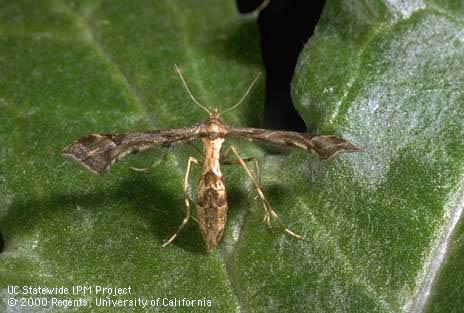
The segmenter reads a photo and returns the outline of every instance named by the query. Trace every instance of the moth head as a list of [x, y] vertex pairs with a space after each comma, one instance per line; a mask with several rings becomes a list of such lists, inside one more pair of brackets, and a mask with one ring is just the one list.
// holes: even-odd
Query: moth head
[[210, 114], [208, 120], [208, 124], [223, 124], [222, 120], [220, 116], [221, 114], [217, 108], [215, 108]]
[[224, 125], [222, 121], [219, 117], [210, 116], [210, 117], [204, 125], [204, 132], [205, 136], [203, 139], [207, 140], [212, 140], [223, 139], [225, 135], [225, 129]]
[[220, 119], [220, 114], [221, 114], [217, 108], [215, 108], [211, 114], [210, 112], [210, 118], [216, 119]]

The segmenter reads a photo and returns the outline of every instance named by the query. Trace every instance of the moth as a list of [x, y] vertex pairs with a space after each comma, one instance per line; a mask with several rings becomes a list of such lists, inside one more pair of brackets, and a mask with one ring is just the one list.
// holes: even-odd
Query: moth
[[[289, 229], [273, 209], [263, 192], [258, 179], [259, 172], [256, 158], [243, 158], [235, 146], [231, 145], [222, 151], [225, 139], [232, 138], [242, 138], [263, 143], [285, 147], [302, 149], [318, 157], [322, 160], [329, 160], [341, 152], [354, 152], [360, 150], [349, 141], [333, 135], [319, 135], [315, 134], [253, 128], [239, 128], [230, 126], [224, 123], [220, 116], [234, 109], [243, 102], [258, 79], [258, 74], [240, 100], [235, 105], [220, 113], [217, 108], [211, 111], [197, 101], [188, 87], [179, 67], [175, 65], [176, 70], [179, 75], [186, 90], [192, 100], [210, 115], [207, 120], [186, 128], [168, 129], [122, 134], [91, 134], [80, 138], [63, 149], [62, 155], [75, 160], [92, 172], [98, 174], [105, 174], [113, 164], [130, 154], [156, 147], [169, 147], [174, 144], [192, 142], [200, 139], [203, 145], [202, 158], [202, 172], [199, 183], [196, 205], [196, 219], [205, 242], [208, 253], [212, 252], [218, 244], [224, 232], [228, 209], [226, 189], [220, 165], [236, 164], [240, 165], [250, 179], [256, 192], [263, 204], [265, 212], [264, 221], [269, 225], [272, 220], [278, 223], [285, 233], [299, 239], [304, 238]], [[188, 160], [183, 181], [185, 216], [177, 231], [163, 244], [163, 248], [171, 243], [191, 218], [191, 203], [194, 202], [188, 195], [191, 168], [193, 164], [199, 165], [200, 161], [191, 155]], [[256, 175], [251, 171], [247, 164], [252, 161], [256, 163]], [[230, 159], [231, 154], [234, 158]]]

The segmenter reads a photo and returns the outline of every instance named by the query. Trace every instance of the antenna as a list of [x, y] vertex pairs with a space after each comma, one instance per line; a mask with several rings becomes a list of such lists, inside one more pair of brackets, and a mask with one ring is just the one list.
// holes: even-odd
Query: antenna
[[196, 100], [188, 87], [182, 74], [177, 64], [174, 64], [175, 67], [177, 72], [179, 75], [182, 81], [184, 86], [192, 100], [203, 109], [206, 111], [211, 115], [211, 113], [207, 108], [202, 105]]
[[240, 105], [247, 96], [258, 79], [260, 77], [261, 73], [259, 72], [256, 77], [251, 84], [248, 89], [242, 97], [238, 102], [238, 103], [222, 112], [221, 114], [223, 114], [234, 109]]

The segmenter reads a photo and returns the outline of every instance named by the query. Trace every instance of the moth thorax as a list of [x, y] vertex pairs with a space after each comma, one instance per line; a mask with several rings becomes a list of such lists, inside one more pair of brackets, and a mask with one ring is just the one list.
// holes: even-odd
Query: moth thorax
[[214, 163], [219, 161], [220, 157], [221, 150], [224, 140], [224, 138], [217, 138], [213, 140], [211, 140], [208, 138], [202, 138], [203, 143], [205, 152], [205, 156], [207, 163]]

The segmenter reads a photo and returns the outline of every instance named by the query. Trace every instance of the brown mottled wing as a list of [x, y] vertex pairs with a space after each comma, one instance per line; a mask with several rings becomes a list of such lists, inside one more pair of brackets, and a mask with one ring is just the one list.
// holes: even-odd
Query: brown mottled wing
[[167, 147], [175, 143], [195, 140], [198, 136], [200, 125], [195, 125], [189, 128], [171, 129], [137, 133], [121, 134], [91, 134], [80, 138], [68, 146], [64, 148], [62, 152], [63, 156], [76, 160], [89, 170], [97, 174], [102, 174], [109, 170], [112, 164], [118, 161], [130, 153], [134, 153], [154, 147]]
[[332, 158], [342, 152], [352, 152], [361, 151], [361, 150], [348, 141], [340, 137], [329, 135], [316, 135], [312, 134], [287, 131], [281, 131], [253, 128], [240, 128], [226, 127], [226, 137], [234, 138], [245, 138], [253, 141], [254, 140], [273, 145], [298, 148], [308, 151], [317, 156], [322, 160], [326, 160]]

